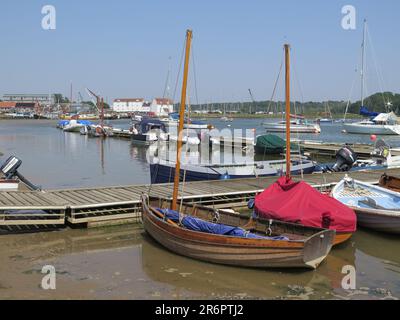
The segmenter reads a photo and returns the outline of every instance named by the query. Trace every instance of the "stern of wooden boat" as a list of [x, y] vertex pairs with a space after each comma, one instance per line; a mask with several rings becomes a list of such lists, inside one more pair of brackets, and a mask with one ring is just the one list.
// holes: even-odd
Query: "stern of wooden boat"
[[312, 269], [316, 269], [320, 264], [327, 256], [332, 248], [335, 237], [335, 230], [324, 230], [314, 235], [305, 241], [303, 252], [303, 256], [304, 264]]

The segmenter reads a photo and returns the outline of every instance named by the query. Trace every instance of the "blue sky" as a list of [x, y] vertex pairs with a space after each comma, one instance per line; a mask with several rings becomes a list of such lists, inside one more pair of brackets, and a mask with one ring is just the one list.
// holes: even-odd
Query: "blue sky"
[[[171, 69], [170, 87], [173, 94], [186, 28], [192, 28], [194, 33], [193, 46], [199, 102], [212, 101], [249, 101], [248, 88], [252, 89], [256, 100], [270, 99], [282, 57], [284, 42], [292, 44], [292, 55], [295, 74], [293, 78], [293, 97], [300, 100], [348, 99], [357, 64], [360, 59], [362, 32], [362, 19], [367, 18], [379, 67], [382, 71], [385, 90], [400, 92], [399, 84], [400, 64], [398, 57], [400, 50], [398, 35], [400, 28], [400, 4], [398, 0], [369, 1], [303, 0], [270, 1], [264, 0], [222, 0], [216, 1], [150, 0], [78, 1], [42, 0], [0, 0], [0, 95], [7, 93], [47, 93], [60, 92], [69, 96], [69, 87], [72, 80], [75, 99], [79, 90], [87, 98], [84, 88], [88, 87], [111, 100], [120, 97], [143, 97], [148, 99], [163, 95], [168, 70]], [[352, 32], [341, 29], [341, 8], [348, 4], [355, 6], [357, 11], [357, 29]], [[46, 31], [41, 28], [42, 8], [46, 4], [54, 5], [57, 13], [57, 30]], [[367, 61], [369, 68], [367, 74], [368, 93], [373, 93], [380, 90], [371, 53]], [[358, 99], [360, 82], [357, 81], [351, 99]], [[195, 102], [193, 74], [192, 69], [191, 100]], [[284, 89], [280, 86], [277, 98], [282, 98]], [[180, 81], [175, 98], [179, 101]]]

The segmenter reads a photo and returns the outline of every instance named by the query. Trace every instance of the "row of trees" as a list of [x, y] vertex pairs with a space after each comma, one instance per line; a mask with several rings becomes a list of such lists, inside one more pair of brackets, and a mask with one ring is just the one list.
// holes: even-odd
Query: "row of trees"
[[[285, 105], [283, 101], [259, 101], [255, 102], [240, 102], [218, 103], [198, 105], [192, 105], [192, 110], [201, 110], [211, 112], [219, 111], [228, 113], [238, 113], [253, 114], [257, 112], [266, 112], [280, 113], [284, 111]], [[296, 109], [296, 114], [328, 116], [329, 110], [334, 115], [343, 115], [348, 104], [348, 113], [353, 114], [359, 114], [361, 104], [361, 100], [350, 104], [346, 101], [333, 101], [313, 102], [309, 102], [292, 102], [291, 104], [292, 110]], [[396, 94], [391, 92], [385, 92], [383, 93], [377, 93], [368, 97], [364, 101], [364, 106], [373, 111], [380, 112], [394, 111], [395, 113], [400, 114], [400, 94]]]

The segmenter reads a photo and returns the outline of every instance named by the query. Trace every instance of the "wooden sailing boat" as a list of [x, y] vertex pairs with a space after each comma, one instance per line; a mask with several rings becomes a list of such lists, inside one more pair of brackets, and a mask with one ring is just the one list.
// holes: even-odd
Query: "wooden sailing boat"
[[182, 205], [179, 210], [177, 201], [178, 195], [180, 164], [186, 95], [186, 87], [192, 31], [188, 30], [186, 34], [186, 50], [182, 92], [180, 108], [179, 134], [173, 196], [172, 202], [156, 200], [151, 200], [146, 196], [142, 196], [142, 216], [144, 228], [155, 240], [168, 249], [178, 254], [201, 260], [215, 263], [248, 267], [291, 267], [315, 269], [323, 261], [330, 251], [335, 232], [333, 231], [306, 227], [272, 220], [252, 219], [247, 215], [241, 215], [227, 212], [222, 210], [216, 211], [210, 208]]
[[[346, 241], [352, 236], [352, 233], [355, 229], [355, 215], [353, 211], [350, 217], [341, 217], [347, 208], [331, 198], [326, 198], [309, 185], [303, 182], [298, 183], [291, 181], [291, 126], [290, 103], [290, 74], [289, 45], [285, 45], [285, 55], [286, 73], [285, 77], [286, 97], [285, 123], [286, 133], [286, 178], [279, 179], [276, 183], [268, 188], [263, 192], [256, 196], [254, 204], [255, 212], [257, 215], [265, 219], [273, 218], [282, 221], [294, 222], [311, 226], [320, 225], [335, 231], [333, 244], [336, 245]], [[327, 206], [323, 210], [319, 210], [322, 203]], [[339, 220], [344, 224], [337, 224]]]

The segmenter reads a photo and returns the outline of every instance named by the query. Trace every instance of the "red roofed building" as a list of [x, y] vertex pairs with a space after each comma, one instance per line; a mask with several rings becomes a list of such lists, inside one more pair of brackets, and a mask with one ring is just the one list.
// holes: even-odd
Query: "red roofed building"
[[3, 113], [10, 113], [8, 112], [16, 113], [20, 113], [31, 112], [29, 113], [37, 112], [39, 105], [38, 103], [26, 102], [21, 102], [3, 101], [5, 102], [0, 102], [0, 112]]

